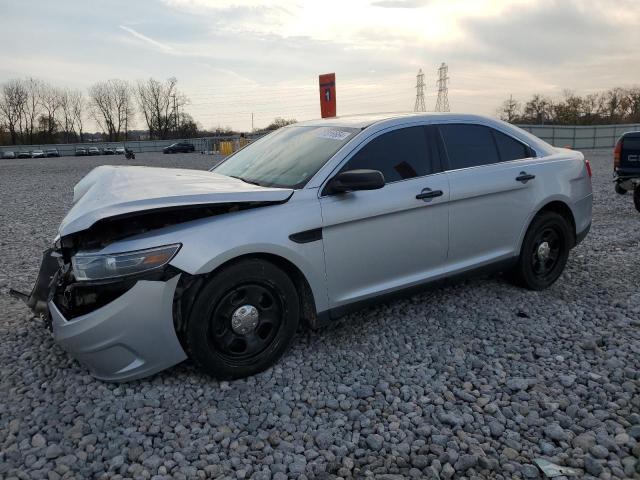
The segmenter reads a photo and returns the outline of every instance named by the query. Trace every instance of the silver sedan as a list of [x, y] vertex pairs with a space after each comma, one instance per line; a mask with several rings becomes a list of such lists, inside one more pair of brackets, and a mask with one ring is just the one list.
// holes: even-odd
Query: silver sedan
[[313, 328], [324, 324], [354, 309], [448, 279], [489, 271], [505, 271], [518, 285], [535, 290], [547, 288], [559, 278], [572, 248], [586, 236], [591, 224], [592, 193], [589, 164], [579, 152], [554, 147], [507, 123], [472, 115], [410, 114], [336, 118], [300, 123], [277, 130], [232, 155], [210, 171], [133, 167], [98, 166], [74, 188], [74, 205], [61, 224], [54, 246], [45, 253], [40, 275], [32, 294], [21, 296], [33, 310], [50, 320], [55, 340], [100, 379], [121, 381], [144, 377], [190, 358], [213, 376], [227, 379], [248, 376], [269, 367], [287, 350], [301, 321]]

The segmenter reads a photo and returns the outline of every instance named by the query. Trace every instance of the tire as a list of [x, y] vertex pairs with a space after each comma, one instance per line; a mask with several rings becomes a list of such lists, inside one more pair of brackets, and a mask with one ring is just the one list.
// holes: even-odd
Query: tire
[[296, 332], [299, 321], [299, 300], [296, 288], [287, 274], [271, 262], [258, 259], [249, 259], [240, 261], [225, 268], [205, 283], [196, 298], [188, 320], [184, 341], [189, 357], [205, 371], [214, 377], [223, 380], [235, 379], [249, 376], [265, 370], [276, 362], [288, 348]]
[[616, 183], [614, 189], [615, 187], [615, 192], [620, 195], [623, 195], [627, 193], [627, 190], [621, 187], [620, 184]]
[[640, 212], [640, 185], [637, 185], [634, 190], [633, 199], [636, 210]]
[[517, 264], [513, 272], [513, 277], [516, 283], [523, 287], [533, 290], [543, 290], [552, 285], [562, 273], [566, 264], [569, 252], [574, 242], [574, 236], [569, 222], [560, 214], [553, 212], [541, 212], [533, 220], [525, 236]]

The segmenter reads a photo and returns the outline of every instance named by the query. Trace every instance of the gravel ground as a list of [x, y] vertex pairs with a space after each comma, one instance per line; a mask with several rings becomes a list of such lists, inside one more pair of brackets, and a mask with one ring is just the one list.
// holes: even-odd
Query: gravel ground
[[[0, 161], [0, 427], [0, 478], [290, 478], [538, 478], [542, 475], [532, 463], [538, 456], [577, 469], [584, 478], [640, 478], [640, 214], [633, 209], [631, 198], [616, 195], [610, 182], [611, 164], [608, 154], [590, 154], [594, 171], [594, 225], [588, 238], [572, 252], [564, 276], [549, 291], [533, 292], [517, 289], [500, 278], [478, 279], [365, 310], [319, 332], [302, 332], [277, 366], [250, 379], [232, 382], [215, 382], [186, 362], [152, 378], [121, 385], [98, 382], [53, 343], [48, 332], [30, 318], [25, 307], [5, 294], [10, 285], [27, 291], [36, 276], [41, 252], [48, 245], [70, 203], [72, 185], [97, 164], [124, 162], [120, 157]], [[205, 168], [212, 159], [198, 154], [170, 156], [141, 154], [136, 164]]]

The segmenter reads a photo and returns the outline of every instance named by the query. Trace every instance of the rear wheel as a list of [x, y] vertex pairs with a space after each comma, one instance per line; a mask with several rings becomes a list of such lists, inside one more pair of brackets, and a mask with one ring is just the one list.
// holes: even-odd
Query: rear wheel
[[271, 366], [286, 351], [297, 329], [299, 318], [299, 302], [296, 288], [286, 273], [270, 262], [258, 259], [248, 259], [229, 266], [217, 274], [206, 283], [196, 299], [187, 325], [186, 342], [189, 355], [197, 364], [214, 377], [222, 379], [231, 379], [245, 377], [259, 372]]
[[570, 224], [562, 215], [554, 212], [542, 212], [534, 218], [525, 236], [517, 265], [514, 270], [514, 278], [519, 285], [532, 290], [541, 290], [547, 288], [556, 281], [564, 269], [573, 240]]
[[627, 193], [627, 190], [623, 188], [622, 188], [620, 184], [616, 183], [614, 189], [615, 187], [615, 192], [621, 195], [623, 195]]
[[634, 203], [636, 210], [640, 212], [640, 185], [637, 185], [634, 190], [634, 194], [633, 199], [634, 199]]

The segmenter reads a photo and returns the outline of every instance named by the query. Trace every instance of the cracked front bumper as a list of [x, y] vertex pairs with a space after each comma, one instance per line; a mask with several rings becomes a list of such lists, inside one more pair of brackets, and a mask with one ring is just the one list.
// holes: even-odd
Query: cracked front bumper
[[87, 367], [95, 378], [107, 381], [128, 381], [148, 376], [170, 367], [186, 359], [186, 355], [180, 344], [175, 331], [173, 320], [173, 298], [180, 274], [166, 281], [141, 280], [125, 293], [109, 303], [89, 313], [67, 320], [52, 300], [47, 304], [51, 315], [54, 340], [74, 358]]

